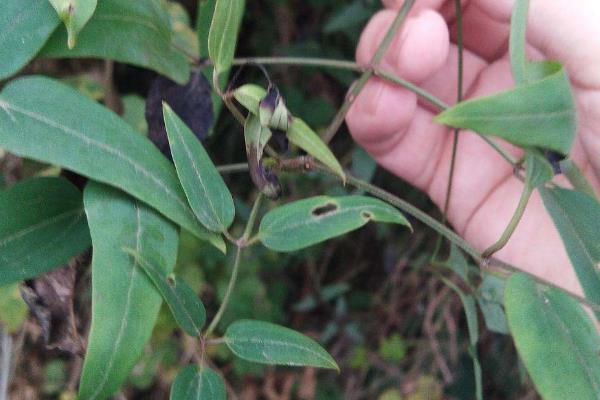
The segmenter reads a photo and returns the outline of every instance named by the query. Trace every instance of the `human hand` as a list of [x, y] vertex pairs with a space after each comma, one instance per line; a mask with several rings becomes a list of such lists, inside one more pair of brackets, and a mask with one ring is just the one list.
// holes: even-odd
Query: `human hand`
[[[408, 90], [372, 77], [354, 103], [347, 117], [347, 123], [354, 138], [385, 168], [426, 192], [441, 209], [445, 201], [452, 148], [452, 130], [431, 121], [437, 110]], [[596, 191], [600, 191], [600, 26], [600, 1], [584, 0], [574, 3], [567, 0], [531, 0], [527, 34], [528, 56], [533, 59], [553, 59], [562, 62], [571, 78], [578, 114], [578, 130], [570, 157], [584, 173]], [[460, 131], [454, 179], [447, 217], [455, 230], [480, 250], [484, 250], [500, 237], [515, 210], [524, 184], [514, 177], [512, 167], [476, 134], [466, 131]], [[380, 65], [380, 69], [394, 74], [422, 87], [447, 103], [454, 104], [457, 94], [457, 46], [452, 42], [455, 29], [454, 0], [417, 0], [405, 24], [392, 43]], [[508, 55], [508, 37], [513, 0], [463, 0], [464, 52], [464, 92], [466, 98], [477, 97], [508, 89], [514, 85]], [[522, 219], [507, 245], [496, 256], [579, 295], [582, 291], [558, 233], [537, 192], [532, 196]], [[357, 49], [357, 62], [368, 65], [403, 0], [384, 0], [387, 9], [375, 15], [364, 30]], [[503, 143], [516, 158], [523, 154], [519, 148]]]

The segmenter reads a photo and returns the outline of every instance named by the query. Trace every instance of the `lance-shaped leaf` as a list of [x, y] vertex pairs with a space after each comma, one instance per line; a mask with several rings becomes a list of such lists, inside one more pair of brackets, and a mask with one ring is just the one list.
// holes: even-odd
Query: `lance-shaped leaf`
[[335, 173], [345, 182], [346, 178], [342, 168], [338, 161], [331, 151], [315, 132], [302, 120], [296, 117], [292, 122], [287, 133], [287, 137], [289, 141], [299, 147], [331, 169]]
[[354, 230], [363, 226], [371, 221], [400, 224], [409, 227], [411, 226], [402, 213], [392, 206], [378, 199], [364, 196], [349, 196], [339, 197], [318, 196], [301, 200], [276, 208], [265, 215], [260, 224], [259, 237], [263, 244], [270, 249], [287, 252], [301, 249]]
[[280, 94], [278, 88], [274, 85], [270, 85], [264, 98], [262, 98], [259, 104], [259, 118], [262, 126], [283, 131], [287, 131], [290, 123], [291, 117], [285, 104], [284, 100]]
[[267, 94], [264, 88], [257, 85], [251, 84], [245, 84], [235, 89], [233, 93], [235, 99], [251, 113], [257, 116], [259, 115], [259, 106], [261, 101]]
[[159, 291], [166, 302], [179, 326], [188, 334], [195, 337], [199, 336], [206, 319], [206, 312], [203, 304], [197, 295], [187, 284], [184, 280], [173, 274], [165, 274], [165, 267], [160, 267], [156, 265], [131, 248], [124, 248], [123, 250], [134, 258], [136, 262], [144, 271]]
[[249, 166], [249, 170], [252, 181], [261, 192], [271, 199], [275, 199], [279, 197], [281, 193], [281, 186], [277, 177], [272, 170], [263, 164], [263, 153], [264, 149], [272, 135], [270, 128], [262, 126], [257, 116], [250, 113], [246, 119], [244, 130], [247, 157]]
[[[587, 298], [596, 304], [600, 304], [600, 271], [597, 266], [600, 261], [600, 241], [598, 237], [600, 230], [600, 204], [593, 198], [586, 194], [571, 190], [558, 188], [552, 189], [539, 188], [545, 206], [551, 216], [564, 244], [566, 250], [581, 285]], [[600, 312], [596, 312], [596, 316], [600, 317]]]
[[220, 232], [225, 231], [232, 223], [235, 213], [235, 209], [232, 197], [225, 183], [200, 142], [194, 134], [166, 103], [163, 103], [163, 113], [172, 156], [176, 166], [178, 176], [188, 199], [189, 204], [201, 223], [210, 230]]
[[72, 257], [85, 250], [90, 244], [89, 233], [83, 209], [82, 194], [74, 185], [61, 178], [34, 178], [19, 183], [7, 190], [0, 192], [0, 264], [0, 286], [37, 276], [65, 263]]
[[103, 0], [98, 3], [93, 16], [78, 36], [77, 45], [72, 49], [68, 49], [66, 29], [58, 29], [51, 37], [40, 53], [40, 57], [57, 58], [102, 58], [135, 65], [151, 69], [182, 84], [188, 81], [190, 70], [189, 64], [186, 57], [172, 46], [171, 30], [169, 18], [159, 0], [139, 0], [133, 1], [111, 0]]
[[230, 69], [233, 59], [241, 20], [243, 16], [245, 5], [245, 0], [216, 0], [214, 11], [208, 38], [208, 48], [209, 56], [213, 63], [216, 72], [219, 73]]
[[194, 214], [189, 207], [173, 166], [148, 139], [138, 133], [115, 114], [66, 85], [45, 77], [25, 77], [9, 83], [0, 94], [0, 147], [21, 156], [65, 167], [87, 177], [115, 186], [152, 206], [169, 218], [202, 239], [209, 240], [224, 252], [225, 246], [221, 237], [207, 231], [197, 222]]
[[337, 363], [319, 344], [312, 339], [296, 331], [267, 322], [248, 320], [240, 320], [231, 324], [227, 329], [224, 336], [225, 343], [235, 355], [248, 361], [265, 364], [274, 365], [301, 366], [310, 366], [339, 370]]
[[144, 257], [164, 269], [161, 273], [170, 274], [175, 264], [178, 245], [177, 227], [149, 207], [118, 190], [90, 181], [84, 192], [84, 201], [93, 243], [92, 274], [92, 319], [87, 351], [84, 362], [78, 398], [82, 400], [106, 399], [115, 393], [128, 376], [138, 360], [152, 332], [162, 301], [160, 294], [132, 257], [123, 251], [123, 247], [131, 248]]
[[37, 0], [2, 0], [0, 15], [0, 79], [3, 79], [15, 73], [30, 61], [44, 45], [52, 33], [61, 22], [49, 2]]
[[59, 17], [63, 22], [66, 28], [68, 37], [67, 40], [68, 48], [71, 49], [75, 46], [77, 34], [80, 32], [92, 16], [97, 4], [97, 0], [49, 0], [52, 5], [55, 9]]
[[576, 301], [558, 289], [537, 284], [533, 279], [523, 274], [514, 274], [508, 279], [505, 291], [505, 303], [507, 319], [519, 354], [526, 368], [542, 398], [549, 400], [578, 399], [600, 399], [600, 358], [597, 353], [600, 346], [600, 338], [596, 329], [583, 309]]
[[170, 400], [187, 400], [191, 399], [204, 400], [226, 400], [226, 391], [224, 382], [220, 375], [208, 367], [204, 366], [198, 367], [194, 365], [188, 365], [179, 372], [171, 388], [170, 396]]
[[493, 95], [474, 99], [462, 102], [435, 117], [437, 122], [458, 128], [469, 129], [485, 135], [494, 135], [520, 146], [533, 146], [551, 149], [564, 154], [568, 154], [573, 141], [576, 127], [574, 103], [568, 78], [560, 64], [548, 62], [544, 64], [551, 67], [552, 73], [542, 79]]

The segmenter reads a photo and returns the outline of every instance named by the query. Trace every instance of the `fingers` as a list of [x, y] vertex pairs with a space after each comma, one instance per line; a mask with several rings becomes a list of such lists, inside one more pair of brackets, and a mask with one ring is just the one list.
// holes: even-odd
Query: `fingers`
[[[393, 71], [403, 78], [413, 82], [419, 82], [441, 67], [447, 56], [449, 44], [447, 26], [439, 14], [431, 10], [426, 10], [413, 17], [409, 17], [390, 45], [381, 62], [380, 67], [384, 70]], [[375, 14], [363, 32], [357, 48], [356, 57], [359, 64], [368, 65], [387, 32], [397, 13], [388, 9]]]

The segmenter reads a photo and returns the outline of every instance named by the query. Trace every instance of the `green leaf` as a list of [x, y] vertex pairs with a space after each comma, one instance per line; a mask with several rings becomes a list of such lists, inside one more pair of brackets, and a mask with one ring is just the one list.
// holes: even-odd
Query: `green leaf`
[[70, 50], [76, 45], [76, 38], [78, 34], [83, 28], [92, 16], [97, 4], [97, 0], [49, 0], [52, 5], [55, 9], [59, 17], [63, 22], [66, 28], [68, 36], [67, 43]]
[[[561, 188], [550, 189], [540, 188], [540, 192], [545, 206], [551, 216], [564, 244], [568, 255], [575, 270], [577, 276], [587, 298], [596, 304], [600, 304], [600, 272], [597, 265], [600, 261], [600, 241], [597, 236], [600, 231], [600, 204], [593, 198], [583, 193]], [[596, 312], [596, 316], [600, 317], [600, 312]]]
[[338, 366], [332, 357], [316, 342], [310, 338], [300, 333], [287, 328], [266, 322], [249, 320], [240, 320], [231, 324], [227, 329], [224, 336], [225, 342], [232, 352], [239, 357], [248, 361], [272, 365], [303, 366], [310, 366], [339, 370]]
[[231, 225], [235, 214], [235, 209], [232, 197], [222, 178], [203, 147], [193, 133], [165, 102], [163, 104], [163, 114], [173, 159], [175, 163], [178, 175], [192, 209], [199, 220], [205, 227], [212, 231], [223, 232]]
[[257, 116], [259, 115], [259, 106], [260, 102], [266, 95], [266, 90], [258, 85], [250, 84], [245, 84], [235, 89], [233, 93], [234, 98], [251, 113]]
[[507, 281], [505, 296], [505, 304], [508, 321], [519, 354], [541, 396], [546, 400], [581, 399], [595, 399], [600, 397], [600, 360], [598, 353], [600, 346], [600, 338], [594, 326], [585, 312], [576, 301], [558, 289], [537, 284], [533, 279], [523, 274], [513, 274]]
[[190, 25], [190, 18], [187, 11], [182, 4], [175, 1], [167, 0], [163, 0], [164, 7], [166, 8], [169, 17], [172, 33], [172, 41], [174, 48], [182, 49], [196, 59], [200, 57], [199, 52], [199, 48], [198, 37]]
[[281, 187], [278, 179], [271, 169], [265, 166], [263, 162], [263, 153], [264, 149], [273, 134], [270, 129], [262, 126], [257, 116], [253, 114], [249, 114], [246, 119], [244, 128], [245, 144], [250, 175], [253, 182], [258, 189], [269, 198], [276, 199], [281, 195]]
[[155, 211], [142, 203], [115, 189], [95, 182], [90, 182], [84, 192], [84, 202], [93, 242], [92, 275], [92, 319], [87, 351], [84, 362], [79, 391], [79, 400], [104, 399], [115, 393], [130, 373], [140, 356], [150, 336], [162, 302], [161, 295], [131, 257], [122, 250], [123, 246], [132, 248], [146, 259], [161, 266], [164, 274], [170, 273], [175, 265], [178, 243], [178, 233], [176, 227]]
[[544, 157], [537, 151], [530, 150], [526, 155], [526, 174], [525, 181], [528, 188], [533, 189], [541, 186], [552, 179], [554, 175], [554, 171], [552, 166], [545, 157]]
[[[313, 130], [300, 118], [294, 117], [292, 122], [287, 132], [287, 136], [290, 142], [296, 145], [327, 166], [345, 181], [345, 175], [341, 166], [333, 154], [327, 146]], [[246, 84], [236, 89], [233, 94], [235, 99], [247, 109], [251, 113], [258, 116], [260, 112], [259, 105], [262, 99], [266, 97], [267, 92], [259, 86], [251, 84]]]
[[200, 371], [195, 365], [188, 365], [179, 372], [171, 388], [170, 400], [187, 400], [191, 399], [202, 400], [226, 400], [226, 392], [225, 385], [220, 375], [211, 369], [205, 366], [200, 367]]
[[597, 200], [598, 200], [594, 189], [591, 184], [583, 174], [582, 172], [573, 161], [569, 159], [566, 159], [559, 162], [561, 172], [565, 175], [575, 190], [584, 193]]
[[494, 135], [520, 146], [536, 146], [551, 149], [565, 154], [569, 152], [574, 138], [576, 126], [574, 104], [568, 77], [559, 63], [545, 63], [552, 66], [552, 73], [545, 78], [493, 95], [462, 102], [435, 117], [436, 122], [459, 128], [470, 129], [484, 135]]
[[32, 60], [60, 23], [59, 19], [49, 2], [42, 0], [2, 0], [2, 9], [0, 13], [0, 79], [7, 78], [15, 73]]
[[292, 122], [287, 133], [289, 141], [304, 150], [310, 155], [320, 161], [328, 167], [335, 173], [345, 182], [346, 178], [341, 166], [336, 158], [327, 146], [315, 132], [302, 120], [296, 117]]
[[95, 12], [83, 31], [79, 34], [77, 46], [70, 50], [67, 45], [67, 35], [64, 29], [56, 30], [40, 53], [40, 57], [55, 58], [103, 58], [148, 68], [167, 76], [178, 83], [182, 84], [188, 81], [190, 69], [187, 59], [183, 54], [172, 47], [170, 20], [167, 13], [162, 7], [159, 0], [139, 0], [133, 1], [111, 0], [102, 0], [98, 4]]
[[213, 63], [216, 73], [220, 74], [222, 72], [230, 69], [233, 59], [241, 20], [243, 16], [245, 5], [245, 0], [216, 0], [215, 7], [208, 38], [208, 50], [209, 56]]
[[3, 326], [9, 333], [16, 333], [21, 327], [23, 323], [27, 318], [28, 312], [28, 308], [21, 295], [18, 283], [14, 283], [7, 286], [0, 286], [0, 326]]
[[69, 261], [69, 259], [85, 250], [91, 244], [83, 207], [81, 192], [69, 182], [61, 178], [49, 178], [35, 178], [20, 182], [7, 190], [0, 192], [0, 274], [0, 286], [37, 276]]
[[511, 23], [509, 43], [509, 51], [513, 77], [518, 86], [527, 82], [527, 66], [528, 62], [526, 56], [526, 36], [527, 20], [529, 8], [529, 0], [518, 0], [514, 3], [511, 19]]
[[505, 280], [490, 274], [484, 274], [482, 282], [478, 290], [479, 294], [477, 299], [483, 315], [486, 326], [490, 331], [508, 335], [509, 331], [503, 306]]
[[168, 275], [163, 272], [168, 268], [156, 266], [133, 249], [127, 248], [123, 250], [133, 257], [137, 263], [145, 272], [159, 291], [166, 302], [179, 326], [190, 336], [198, 337], [206, 320], [206, 312], [203, 304], [196, 293], [190, 288], [184, 280], [179, 277], [172, 274]]
[[411, 226], [402, 213], [392, 206], [376, 198], [360, 196], [331, 197], [325, 196], [317, 196], [298, 201], [276, 208], [265, 215], [261, 222], [259, 232], [259, 238], [265, 246], [271, 249], [284, 252], [298, 250], [357, 229], [372, 221], [400, 224], [409, 227]]
[[148, 139], [136, 132], [125, 122], [106, 108], [92, 101], [71, 88], [51, 79], [42, 77], [26, 77], [8, 83], [0, 95], [0, 146], [20, 156], [62, 166], [96, 180], [115, 186], [154, 207], [164, 215], [204, 240], [208, 240], [223, 251], [226, 247], [221, 237], [207, 231], [197, 222], [193, 212], [189, 207], [173, 166]]
[[134, 94], [122, 96], [121, 100], [123, 105], [123, 113], [121, 118], [137, 131], [145, 136], [148, 134], [148, 125], [145, 116], [145, 100], [141, 97]]

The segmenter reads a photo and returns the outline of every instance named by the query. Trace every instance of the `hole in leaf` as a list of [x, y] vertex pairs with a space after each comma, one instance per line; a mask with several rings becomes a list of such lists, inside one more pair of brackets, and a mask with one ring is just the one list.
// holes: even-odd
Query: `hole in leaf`
[[327, 204], [320, 206], [317, 207], [312, 210], [312, 215], [318, 217], [320, 217], [334, 212], [337, 211], [338, 207], [336, 204], [332, 203], [327, 203]]
[[373, 217], [372, 213], [371, 212], [363, 211], [361, 214], [362, 217], [366, 220], [370, 221]]
[[168, 283], [170, 287], [175, 287], [175, 276], [172, 274], [171, 274], [167, 276], [167, 283]]

